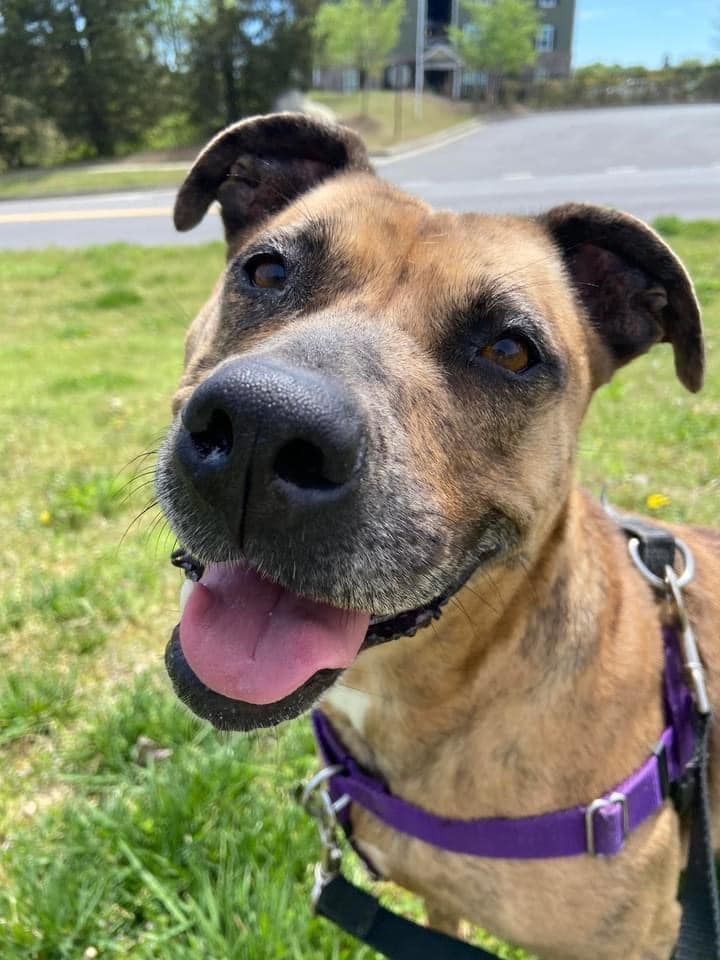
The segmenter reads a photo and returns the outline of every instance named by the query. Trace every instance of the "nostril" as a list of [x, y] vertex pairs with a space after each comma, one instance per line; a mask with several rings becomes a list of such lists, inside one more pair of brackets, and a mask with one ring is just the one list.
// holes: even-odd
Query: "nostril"
[[273, 467], [275, 473], [279, 478], [292, 485], [302, 489], [328, 490], [340, 487], [342, 483], [335, 482], [328, 476], [329, 470], [322, 449], [310, 442], [300, 439], [294, 439], [285, 444], [276, 455]]
[[206, 427], [201, 431], [194, 431], [189, 434], [194, 448], [201, 459], [206, 460], [214, 455], [225, 457], [231, 452], [233, 444], [233, 431], [231, 418], [223, 411], [216, 408], [212, 413]]

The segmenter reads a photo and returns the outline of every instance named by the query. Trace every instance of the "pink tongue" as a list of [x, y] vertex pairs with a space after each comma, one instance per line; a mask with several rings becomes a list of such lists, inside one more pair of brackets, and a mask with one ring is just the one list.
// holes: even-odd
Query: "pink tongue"
[[343, 610], [302, 598], [262, 578], [250, 569], [217, 565], [208, 567], [187, 602], [180, 622], [180, 643], [189, 666], [207, 687], [230, 698], [257, 704], [272, 703], [294, 692], [320, 669], [348, 667], [358, 653], [369, 625], [369, 615], [360, 612]]

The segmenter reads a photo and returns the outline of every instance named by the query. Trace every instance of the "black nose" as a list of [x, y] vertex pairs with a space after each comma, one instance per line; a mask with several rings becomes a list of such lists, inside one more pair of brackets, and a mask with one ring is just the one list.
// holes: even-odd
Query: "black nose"
[[180, 466], [204, 501], [222, 513], [232, 534], [239, 533], [245, 512], [272, 522], [279, 512], [296, 515], [341, 506], [352, 494], [358, 476], [364, 444], [363, 419], [355, 401], [338, 381], [331, 380], [317, 371], [283, 366], [267, 361], [240, 359], [225, 364], [195, 390], [182, 412], [176, 450]]

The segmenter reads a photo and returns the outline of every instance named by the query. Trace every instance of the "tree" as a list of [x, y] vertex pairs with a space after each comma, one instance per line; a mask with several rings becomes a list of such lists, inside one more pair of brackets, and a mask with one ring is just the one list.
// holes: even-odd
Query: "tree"
[[150, 27], [153, 38], [156, 58], [172, 72], [181, 69], [188, 53], [188, 36], [191, 22], [200, 5], [200, 0], [148, 0]]
[[465, 28], [449, 27], [449, 37], [463, 64], [468, 68], [488, 72], [488, 99], [492, 104], [496, 101], [500, 85], [504, 76], [515, 73], [534, 64], [536, 57], [535, 43], [541, 19], [532, 0], [496, 0], [488, 5], [480, 0], [461, 0], [461, 6], [469, 18]]
[[55, 157], [66, 141], [66, 156], [111, 155], [132, 150], [172, 131], [186, 140], [198, 139], [246, 115], [270, 109], [276, 96], [291, 86], [308, 86], [311, 77], [314, 17], [320, 0], [84, 0], [0, 0], [0, 162], [17, 165]]
[[317, 14], [315, 33], [320, 47], [319, 60], [329, 65], [354, 66], [359, 72], [363, 90], [363, 112], [367, 114], [367, 98], [370, 81], [380, 77], [387, 56], [398, 42], [400, 26], [405, 12], [405, 0], [340, 0], [336, 3], [323, 3]]
[[187, 82], [189, 105], [192, 118], [203, 133], [210, 132], [252, 113], [270, 109], [275, 98], [290, 86], [307, 86], [311, 71], [312, 25], [318, 0], [214, 0], [197, 13], [189, 29], [189, 47], [187, 59]]
[[167, 75], [154, 56], [148, 0], [0, 0], [0, 61], [3, 65], [3, 92], [35, 103], [40, 114], [53, 121], [64, 136], [75, 148], [100, 155], [113, 155], [117, 148], [138, 144], [148, 126], [157, 120], [165, 107], [164, 84]]

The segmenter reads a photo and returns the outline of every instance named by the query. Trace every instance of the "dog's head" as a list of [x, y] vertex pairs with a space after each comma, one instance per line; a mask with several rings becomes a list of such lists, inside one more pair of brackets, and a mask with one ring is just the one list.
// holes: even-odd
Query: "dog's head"
[[218, 135], [199, 157], [178, 194], [174, 221], [181, 230], [196, 225], [216, 198], [222, 207], [229, 261], [214, 295], [193, 323], [187, 337], [185, 371], [174, 401], [175, 418], [161, 451], [156, 479], [160, 498], [175, 533], [205, 572], [188, 599], [166, 657], [177, 690], [192, 708], [220, 726], [242, 728], [274, 723], [304, 710], [364, 646], [423, 628], [477, 567], [515, 564], [542, 541], [556, 522], [571, 484], [577, 431], [594, 387], [608, 380], [615, 369], [662, 340], [672, 343], [678, 376], [689, 390], [700, 388], [703, 363], [699, 313], [689, 278], [677, 258], [652, 230], [631, 216], [592, 206], [565, 205], [533, 219], [438, 212], [374, 176], [361, 141], [347, 130], [288, 114], [247, 120]]

